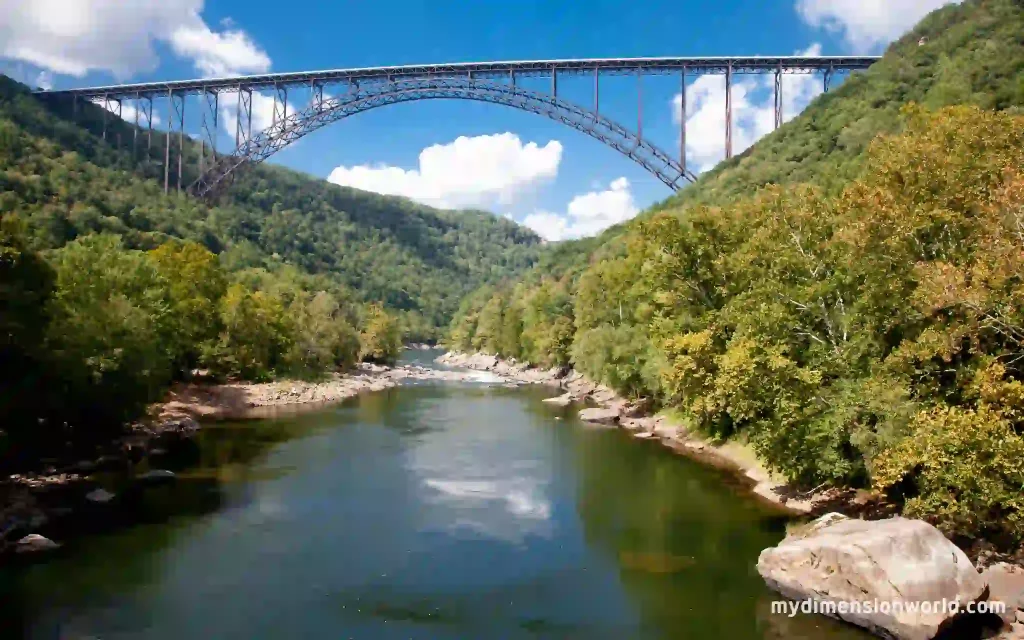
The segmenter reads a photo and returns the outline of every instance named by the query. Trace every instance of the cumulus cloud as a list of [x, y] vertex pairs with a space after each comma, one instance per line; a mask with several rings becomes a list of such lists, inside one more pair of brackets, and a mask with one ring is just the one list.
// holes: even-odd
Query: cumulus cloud
[[328, 182], [386, 194], [404, 196], [429, 205], [450, 208], [491, 206], [497, 204], [507, 205], [539, 185], [556, 177], [562, 154], [562, 144], [554, 139], [542, 146], [533, 142], [523, 143], [517, 135], [507, 133], [458, 138], [451, 143], [434, 145], [420, 151], [417, 169], [409, 169], [385, 165], [359, 165], [351, 167], [339, 166], [328, 175]]
[[192, 61], [203, 75], [230, 75], [269, 70], [271, 60], [245, 33], [229, 25], [221, 32], [213, 32], [201, 17], [204, 0], [161, 0], [157, 2], [127, 2], [119, 0], [0, 0], [0, 56], [27, 62], [50, 72], [80, 77], [91, 71], [107, 71], [119, 78], [154, 69], [159, 62], [153, 43], [166, 41], [174, 52]]
[[196, 15], [191, 24], [178, 27], [171, 35], [170, 41], [173, 51], [183, 57], [192, 59], [196, 67], [204, 77], [220, 77], [237, 75], [243, 73], [264, 73], [270, 69], [271, 61], [267, 54], [256, 45], [245, 32], [235, 29], [219, 33], [213, 31]]
[[[703, 75], [687, 86], [687, 162], [699, 172], [711, 168], [725, 157], [725, 77], [720, 75]], [[733, 153], [739, 154], [774, 128], [774, 77], [769, 75], [734, 79], [732, 95], [733, 127]], [[823, 91], [821, 76], [806, 74], [784, 75], [782, 80], [783, 114], [785, 121], [793, 118], [815, 97]], [[674, 120], [678, 123], [681, 118], [681, 94], [676, 94], [673, 99]], [[820, 45], [816, 44], [797, 55], [815, 56], [821, 53]]]
[[811, 26], [842, 34], [846, 42], [855, 52], [866, 53], [874, 51], [897, 38], [913, 26], [922, 18], [933, 10], [961, 0], [797, 0], [796, 9], [801, 18]]
[[593, 191], [575, 196], [570, 202], [564, 215], [546, 211], [540, 211], [528, 214], [522, 223], [546, 239], [554, 241], [591, 235], [595, 234], [609, 227], [630, 219], [639, 212], [633, 198], [628, 181], [624, 176], [612, 181], [607, 189]]

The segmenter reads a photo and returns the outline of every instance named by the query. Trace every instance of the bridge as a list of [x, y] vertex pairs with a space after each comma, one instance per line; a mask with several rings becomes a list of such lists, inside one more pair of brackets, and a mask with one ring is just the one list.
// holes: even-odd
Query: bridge
[[[106, 139], [108, 114], [122, 115], [123, 103], [129, 103], [134, 114], [133, 154], [139, 141], [139, 113], [146, 115], [148, 144], [152, 146], [154, 102], [166, 105], [168, 125], [164, 134], [164, 191], [171, 190], [172, 147], [177, 146], [177, 188], [208, 199], [218, 196], [242, 168], [259, 163], [293, 142], [330, 123], [381, 106], [428, 99], [465, 99], [504, 105], [545, 116], [595, 138], [634, 161], [674, 191], [697, 179], [686, 163], [686, 93], [688, 78], [710, 74], [724, 75], [726, 88], [724, 145], [726, 158], [733, 157], [732, 96], [733, 79], [736, 74], [774, 74], [774, 124], [777, 129], [783, 122], [783, 74], [820, 74], [826, 92], [835, 75], [865, 69], [879, 59], [872, 56], [806, 57], [753, 57], [610, 58], [463, 63], [361, 68], [103, 86], [36, 93], [72, 101], [72, 113], [77, 113], [80, 99], [103, 105], [103, 135]], [[677, 75], [683, 100], [678, 158], [643, 137], [642, 77], [654, 75]], [[600, 80], [607, 76], [636, 76], [637, 123], [634, 130], [620, 124], [600, 112]], [[182, 167], [185, 162], [185, 110], [187, 102], [197, 103], [200, 112], [198, 178], [188, 186], [183, 185]], [[220, 97], [234, 98], [236, 104], [235, 147], [228, 153], [218, 154], [217, 138]], [[558, 81], [565, 76], [592, 76], [592, 103], [586, 106], [559, 97]], [[270, 91], [273, 97], [273, 118], [270, 126], [253, 134], [252, 94]], [[548, 79], [551, 85], [547, 92], [528, 89], [518, 83], [522, 78]], [[289, 111], [289, 94], [295, 107]]]

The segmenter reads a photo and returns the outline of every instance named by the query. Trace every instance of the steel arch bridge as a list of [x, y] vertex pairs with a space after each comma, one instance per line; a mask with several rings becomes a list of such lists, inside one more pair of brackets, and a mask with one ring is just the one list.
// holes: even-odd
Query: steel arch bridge
[[[724, 144], [726, 158], [732, 157], [732, 83], [734, 74], [774, 74], [775, 127], [783, 122], [782, 74], [821, 73], [826, 92], [834, 75], [868, 68], [878, 57], [843, 57], [755, 57], [599, 59], [469, 63], [352, 69], [94, 87], [37, 93], [71, 100], [76, 114], [79, 98], [103, 105], [103, 137], [107, 137], [107, 117], [110, 112], [121, 117], [123, 103], [128, 100], [134, 114], [133, 154], [138, 147], [140, 113], [147, 118], [146, 144], [152, 145], [154, 100], [166, 99], [168, 120], [164, 151], [164, 190], [171, 189], [172, 146], [177, 146], [177, 190], [182, 191], [185, 148], [185, 109], [188, 98], [198, 98], [201, 116], [197, 179], [186, 189], [196, 196], [211, 198], [222, 192], [241, 169], [261, 162], [293, 142], [326, 125], [368, 110], [388, 105], [430, 99], [463, 99], [504, 105], [547, 117], [595, 138], [634, 161], [674, 191], [697, 178], [686, 166], [686, 92], [688, 76], [712, 74], [725, 75], [726, 87]], [[678, 159], [643, 137], [641, 77], [648, 75], [678, 75], [683, 98]], [[634, 131], [599, 113], [600, 78], [609, 75], [636, 75], [637, 121]], [[216, 152], [220, 94], [234, 94], [236, 101], [235, 147], [229, 155]], [[593, 104], [588, 108], [558, 96], [558, 77], [584, 74], [593, 76]], [[252, 93], [273, 90], [273, 124], [253, 136]], [[528, 90], [517, 83], [517, 78], [541, 76], [551, 79], [549, 93]], [[309, 101], [299, 110], [288, 111], [288, 91], [308, 91]]]

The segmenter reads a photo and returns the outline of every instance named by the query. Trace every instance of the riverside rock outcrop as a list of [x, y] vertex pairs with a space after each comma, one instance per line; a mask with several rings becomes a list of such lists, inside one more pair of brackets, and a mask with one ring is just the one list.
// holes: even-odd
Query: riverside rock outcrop
[[[885, 520], [868, 521], [852, 519], [833, 513], [821, 517], [803, 529], [788, 536], [777, 546], [761, 551], [756, 569], [772, 589], [791, 599], [818, 601], [818, 611], [863, 627], [883, 637], [905, 640], [930, 640], [946, 627], [954, 617], [949, 608], [943, 609], [932, 604], [957, 601], [963, 606], [982, 598], [986, 591], [986, 582], [965, 554], [929, 523], [897, 517]], [[855, 603], [889, 603], [868, 609]]]

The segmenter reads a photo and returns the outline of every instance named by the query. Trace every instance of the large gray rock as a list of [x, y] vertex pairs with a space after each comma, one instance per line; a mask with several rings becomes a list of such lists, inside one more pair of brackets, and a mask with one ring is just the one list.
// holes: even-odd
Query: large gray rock
[[89, 492], [85, 495], [85, 499], [90, 502], [97, 504], [106, 504], [110, 502], [115, 498], [114, 494], [102, 488], [98, 488]]
[[579, 412], [579, 418], [584, 421], [593, 423], [613, 425], [618, 423], [619, 417], [619, 413], [617, 410], [604, 408], [588, 408]]
[[176, 475], [172, 471], [160, 469], [152, 469], [135, 477], [137, 482], [148, 484], [158, 484], [172, 482], [176, 479]]
[[32, 553], [50, 551], [60, 548], [59, 544], [39, 534], [30, 534], [18, 540], [15, 545], [15, 553]]
[[1006, 563], [998, 563], [987, 568], [982, 574], [982, 578], [989, 587], [989, 602], [1004, 602], [1007, 608], [1001, 618], [1008, 624], [1016, 623], [1018, 618], [1024, 616], [1024, 568]]
[[542, 402], [562, 407], [568, 406], [573, 400], [571, 394], [565, 392], [565, 394], [558, 396], [543, 399]]
[[[929, 603], [954, 600], [964, 604], [980, 599], [986, 588], [985, 582], [964, 553], [927, 522], [899, 518], [877, 521], [853, 520], [834, 513], [823, 516], [801, 531], [790, 535], [777, 546], [761, 552], [757, 565], [758, 571], [771, 588], [792, 599], [818, 601], [820, 611], [868, 629], [884, 637], [906, 640], [929, 640], [951, 620], [951, 613]], [[879, 603], [878, 610], [871, 611], [855, 603]], [[821, 610], [821, 604], [836, 608], [826, 612]]]

